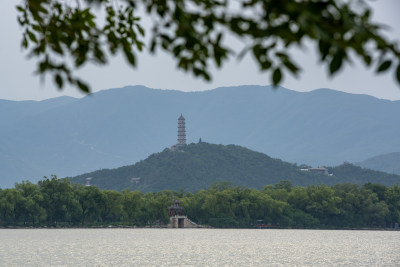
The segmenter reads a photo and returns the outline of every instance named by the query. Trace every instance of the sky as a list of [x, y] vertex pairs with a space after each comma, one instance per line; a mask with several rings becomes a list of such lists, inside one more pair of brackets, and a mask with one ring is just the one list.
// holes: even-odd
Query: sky
[[[121, 87], [131, 85], [144, 85], [151, 88], [164, 89], [174, 89], [184, 91], [195, 91], [208, 90], [223, 86], [252, 85], [270, 85], [270, 75], [259, 71], [254, 60], [249, 55], [240, 61], [233, 58], [220, 69], [212, 69], [213, 80], [209, 83], [175, 68], [176, 62], [168, 55], [158, 52], [155, 56], [144, 52], [138, 56], [138, 66], [134, 69], [130, 68], [121, 56], [113, 57], [107, 66], [102, 67], [90, 65], [76, 72], [82, 79], [89, 83], [93, 92], [105, 89]], [[34, 74], [36, 64], [34, 60], [28, 60], [26, 51], [22, 51], [20, 44], [22, 33], [16, 19], [17, 13], [14, 6], [20, 1], [0, 1], [1, 40], [0, 45], [0, 99], [15, 100], [41, 100], [66, 95], [76, 97], [85, 96], [75, 88], [67, 87], [60, 92], [49, 77], [43, 81], [40, 77]], [[393, 72], [377, 75], [370, 69], [365, 68], [363, 64], [357, 61], [351, 66], [347, 66], [333, 77], [328, 77], [326, 66], [319, 65], [314, 46], [307, 45], [304, 49], [293, 51], [294, 59], [303, 69], [298, 79], [287, 75], [281, 86], [298, 91], [309, 91], [321, 88], [328, 88], [351, 93], [372, 95], [378, 98], [393, 100], [400, 100], [400, 86], [396, 83]], [[373, 21], [389, 25], [391, 29], [383, 33], [391, 40], [400, 41], [400, 17], [398, 13], [400, 9], [400, 0], [378, 0], [376, 1], [368, 1], [373, 8]]]

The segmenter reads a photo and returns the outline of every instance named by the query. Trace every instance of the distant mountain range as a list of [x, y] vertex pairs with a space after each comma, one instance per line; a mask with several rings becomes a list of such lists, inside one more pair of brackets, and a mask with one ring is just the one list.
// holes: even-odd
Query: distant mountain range
[[332, 185], [347, 182], [356, 183], [361, 185], [369, 182], [390, 185], [400, 182], [400, 176], [361, 168], [350, 164], [344, 164], [340, 166], [328, 169], [329, 175], [320, 174], [301, 170], [300, 166], [272, 158], [262, 153], [256, 152], [243, 147], [232, 145], [225, 146], [206, 143], [202, 142], [197, 144], [191, 144], [174, 151], [167, 149], [159, 153], [152, 154], [148, 158], [133, 165], [112, 169], [100, 170], [70, 178], [70, 182], [84, 184], [87, 178], [91, 178], [91, 185], [95, 185], [102, 189], [121, 190], [125, 189], [138, 190], [145, 192], [151, 192], [165, 190], [175, 190], [196, 191], [207, 188], [215, 182], [229, 182], [236, 186], [243, 186], [261, 189], [266, 185], [278, 183], [283, 180], [290, 180], [293, 185], [299, 185], [303, 186], [321, 184]]
[[380, 171], [390, 173], [396, 174], [400, 175], [400, 152], [392, 152], [394, 153], [390, 153], [376, 156], [357, 163], [355, 163], [355, 164], [364, 168], [366, 168]]
[[179, 91], [150, 89], [142, 86], [130, 86], [125, 88], [105, 90], [79, 99], [63, 97], [41, 101], [12, 101], [0, 100], [0, 187], [11, 187], [17, 181], [28, 179], [34, 182], [44, 175], [56, 174], [60, 177], [76, 175], [104, 168], [113, 168], [131, 164], [144, 159], [156, 151], [160, 151], [176, 143], [176, 127], [177, 119], [181, 113], [186, 117], [188, 142], [196, 142], [201, 138], [207, 142], [219, 144], [238, 144], [286, 161], [314, 165], [337, 165], [344, 161], [357, 162], [376, 155], [398, 151], [400, 147], [400, 125], [397, 121], [400, 113], [400, 101], [387, 101], [364, 95], [356, 95], [325, 89], [321, 89], [306, 93], [295, 92], [284, 88], [274, 89], [268, 86], [247, 86], [219, 88], [208, 91], [187, 93]]

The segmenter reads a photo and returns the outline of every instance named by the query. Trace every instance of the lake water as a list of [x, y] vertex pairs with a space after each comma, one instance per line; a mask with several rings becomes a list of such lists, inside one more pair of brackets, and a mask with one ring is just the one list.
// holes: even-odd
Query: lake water
[[400, 266], [400, 231], [353, 231], [331, 230], [285, 230], [199, 229], [0, 229], [0, 266]]

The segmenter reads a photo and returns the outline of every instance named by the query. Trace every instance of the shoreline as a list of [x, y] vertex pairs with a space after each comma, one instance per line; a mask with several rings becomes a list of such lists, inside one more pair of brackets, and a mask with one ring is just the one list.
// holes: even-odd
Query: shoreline
[[120, 226], [109, 225], [105, 226], [88, 226], [66, 227], [44, 226], [40, 227], [28, 226], [25, 227], [21, 226], [0, 226], [0, 230], [15, 229], [47, 229], [51, 230], [60, 229], [214, 229], [223, 230], [227, 229], [232, 230], [322, 230], [343, 231], [400, 231], [400, 228], [397, 229], [393, 228], [267, 228], [263, 229], [255, 228], [218, 228], [209, 226], [205, 226], [196, 228], [180, 228], [158, 227], [153, 227], [147, 226], [143, 227], [139, 226]]

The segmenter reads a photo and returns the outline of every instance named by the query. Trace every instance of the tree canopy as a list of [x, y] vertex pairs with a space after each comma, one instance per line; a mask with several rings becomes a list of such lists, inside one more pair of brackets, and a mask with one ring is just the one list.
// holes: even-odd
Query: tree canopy
[[55, 227], [98, 226], [118, 225], [123, 226], [135, 226], [164, 225], [169, 222], [168, 209], [175, 197], [181, 201], [186, 215], [197, 223], [217, 227], [237, 227], [254, 228], [259, 220], [283, 228], [325, 228], [332, 229], [355, 228], [395, 228], [400, 219], [400, 188], [398, 184], [388, 187], [378, 184], [367, 183], [362, 186], [346, 183], [329, 186], [323, 184], [305, 187], [293, 186], [289, 181], [282, 181], [278, 184], [265, 186], [260, 190], [243, 187], [234, 187], [228, 183], [216, 183], [206, 189], [194, 193], [181, 191], [161, 191], [147, 194], [137, 191], [123, 190], [122, 192], [107, 190], [100, 190], [94, 186], [72, 185], [65, 179], [59, 179], [53, 175], [49, 178], [46, 177], [36, 185], [26, 181], [21, 183], [10, 189], [0, 189], [0, 227], [18, 226], [33, 227], [51, 226]]
[[[384, 38], [382, 32], [383, 26], [373, 22], [371, 18], [371, 9], [364, 0], [353, 1], [331, 0], [202, 0], [123, 0], [119, 1], [101, 0], [23, 0], [23, 4], [16, 6], [19, 12], [18, 21], [23, 29], [22, 46], [37, 63], [37, 73], [41, 75], [50, 74], [60, 89], [68, 82], [86, 93], [90, 91], [89, 85], [75, 75], [74, 71], [89, 63], [103, 65], [107, 63], [109, 56], [121, 52], [133, 68], [137, 65], [136, 56], [146, 48], [153, 53], [160, 49], [172, 55], [176, 60], [178, 68], [191, 73], [206, 80], [211, 80], [210, 64], [214, 63], [219, 67], [231, 56], [242, 57], [246, 54], [251, 54], [255, 58], [260, 70], [268, 72], [274, 85], [279, 84], [286, 73], [297, 76], [301, 68], [289, 53], [290, 47], [301, 46], [308, 40], [317, 45], [320, 61], [327, 66], [332, 76], [354, 57], [360, 60], [377, 72], [394, 71], [397, 80], [400, 84], [400, 51], [398, 44]], [[152, 27], [148, 45], [144, 42], [145, 33], [140, 16], [152, 16]], [[236, 51], [223, 39], [227, 35], [234, 35], [243, 41], [243, 46], [240, 51]], [[95, 16], [103, 12], [105, 16]]]

